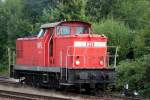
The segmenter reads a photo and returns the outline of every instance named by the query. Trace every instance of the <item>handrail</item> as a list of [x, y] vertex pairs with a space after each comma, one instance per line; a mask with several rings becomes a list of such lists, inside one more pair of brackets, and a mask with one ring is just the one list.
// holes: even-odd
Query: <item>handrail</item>
[[60, 76], [62, 80], [62, 51], [60, 51], [60, 62], [61, 68], [60, 72], [61, 70], [61, 75]]
[[[111, 55], [109, 54], [109, 58], [111, 57], [111, 58], [114, 58], [114, 64], [113, 67], [115, 68], [116, 67], [117, 58], [119, 55], [118, 54], [119, 47], [118, 46], [107, 46], [108, 48], [114, 48], [115, 49], [115, 54], [114, 55]], [[108, 53], [109, 53], [109, 52]], [[108, 66], [109, 66], [109, 65]]]
[[116, 48], [114, 61], [114, 69], [116, 67], [116, 63], [117, 57], [118, 53], [117, 55], [118, 51], [118, 48], [119, 50], [118, 45]]
[[[84, 68], [85, 66], [85, 55], [87, 54], [84, 54], [88, 52], [86, 51], [87, 49], [88, 48], [84, 48], [85, 51], [83, 55], [75, 55], [76, 53], [76, 48], [81, 48], [79, 47], [68, 46], [67, 51], [67, 56], [73, 56], [73, 62], [74, 62], [74, 56], [83, 56], [84, 58]], [[73, 54], [69, 54], [68, 52], [71, 47], [73, 48]], [[74, 67], [74, 63], [73, 63], [73, 67]]]
[[[85, 54], [83, 55], [76, 55], [76, 48], [78, 48], [80, 47], [68, 46], [67, 49], [66, 62], [66, 68], [65, 73], [66, 71], [66, 79], [67, 81], [67, 77], [68, 69], [67, 71], [68, 65], [68, 56], [73, 56], [73, 68], [74, 66], [74, 57], [77, 56], [83, 56], [84, 60], [84, 68], [85, 66]], [[73, 54], [69, 54], [69, 49], [72, 48], [73, 48]], [[87, 49], [86, 47], [85, 50]]]
[[[73, 68], [74, 66], [74, 60], [75, 62], [74, 57], [77, 56], [83, 56], [84, 60], [84, 68], [85, 66], [86, 60], [85, 56], [87, 55], [87, 49], [88, 47], [82, 49], [84, 49], [84, 54], [82, 55], [76, 55], [76, 50], [77, 48], [81, 48], [83, 47], [79, 47], [69, 46], [67, 48], [66, 63], [66, 72], [65, 70], [66, 74], [66, 79], [67, 81], [67, 77], [68, 73], [67, 75], [68, 71], [68, 57], [71, 56], [73, 57]], [[108, 48], [116, 48], [115, 54], [114, 57], [114, 67], [116, 67], [116, 63], [118, 55], [118, 51], [119, 47], [117, 46], [108, 46]], [[104, 58], [104, 63], [105, 65], [104, 66], [110, 66], [108, 65], [109, 63], [108, 61], [108, 64], [106, 65], [106, 61], [107, 57], [105, 57]], [[73, 48], [73, 52], [71, 55], [69, 52], [70, 48]], [[107, 53], [106, 51], [106, 56], [107, 56], [108, 51]], [[110, 58], [112, 56], [111, 54]], [[108, 60], [109, 61], [109, 57]]]

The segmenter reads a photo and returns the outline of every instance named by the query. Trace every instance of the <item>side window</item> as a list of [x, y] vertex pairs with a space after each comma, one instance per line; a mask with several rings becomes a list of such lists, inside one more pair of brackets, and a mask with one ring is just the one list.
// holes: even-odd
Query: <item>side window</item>
[[37, 36], [38, 38], [39, 36], [39, 38], [44, 36], [45, 30], [43, 29], [41, 29]]
[[57, 29], [57, 34], [60, 35], [69, 35], [71, 30], [70, 26], [58, 26]]

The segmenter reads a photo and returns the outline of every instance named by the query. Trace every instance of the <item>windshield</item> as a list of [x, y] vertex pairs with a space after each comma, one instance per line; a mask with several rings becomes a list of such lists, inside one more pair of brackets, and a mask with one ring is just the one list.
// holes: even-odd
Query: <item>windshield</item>
[[57, 29], [57, 34], [62, 35], [66, 35], [70, 34], [71, 29], [70, 26], [58, 26]]

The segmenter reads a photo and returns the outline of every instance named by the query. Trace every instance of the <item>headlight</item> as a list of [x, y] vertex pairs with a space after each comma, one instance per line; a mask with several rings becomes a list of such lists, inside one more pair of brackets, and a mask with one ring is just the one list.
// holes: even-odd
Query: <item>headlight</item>
[[75, 64], [78, 65], [80, 64], [80, 61], [78, 60], [76, 60]]
[[100, 62], [100, 65], [103, 65], [104, 63], [102, 59]]
[[104, 59], [102, 55], [99, 60], [100, 65], [104, 65]]

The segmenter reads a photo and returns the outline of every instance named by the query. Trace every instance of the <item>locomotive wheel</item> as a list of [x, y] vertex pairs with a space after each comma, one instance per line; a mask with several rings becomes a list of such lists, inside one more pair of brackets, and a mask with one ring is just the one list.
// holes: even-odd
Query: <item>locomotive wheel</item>
[[109, 84], [107, 86], [107, 91], [110, 92], [115, 91], [115, 85]]
[[34, 85], [32, 83], [32, 81], [31, 76], [25, 76], [25, 84], [29, 85], [30, 86]]

